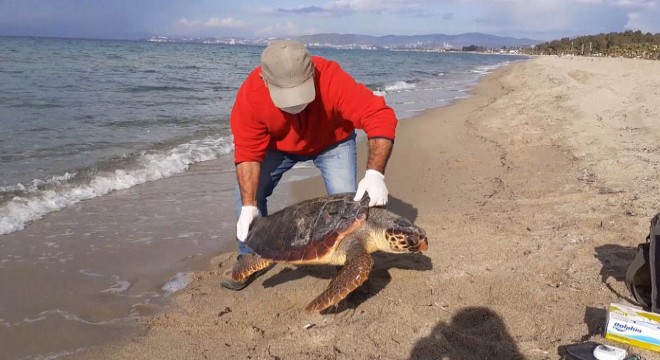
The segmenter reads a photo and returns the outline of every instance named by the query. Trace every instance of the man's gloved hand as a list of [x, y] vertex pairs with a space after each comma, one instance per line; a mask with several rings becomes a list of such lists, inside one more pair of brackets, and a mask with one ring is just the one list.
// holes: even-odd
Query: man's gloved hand
[[369, 206], [381, 206], [386, 204], [388, 200], [388, 191], [384, 181], [384, 175], [377, 170], [367, 169], [364, 178], [359, 183], [354, 201], [358, 201], [361, 200], [365, 193], [368, 193], [370, 200]]
[[238, 240], [242, 242], [246, 240], [249, 230], [251, 224], [255, 218], [259, 216], [259, 209], [255, 206], [242, 206], [240, 214], [236, 225], [237, 229], [236, 235]]

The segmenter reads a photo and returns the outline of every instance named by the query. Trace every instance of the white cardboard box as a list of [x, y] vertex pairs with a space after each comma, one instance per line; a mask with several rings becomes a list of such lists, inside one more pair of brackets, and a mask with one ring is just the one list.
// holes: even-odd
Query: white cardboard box
[[605, 338], [611, 340], [654, 351], [660, 352], [660, 314], [644, 311], [627, 305], [612, 303], [609, 307], [607, 315], [607, 325], [605, 333]]

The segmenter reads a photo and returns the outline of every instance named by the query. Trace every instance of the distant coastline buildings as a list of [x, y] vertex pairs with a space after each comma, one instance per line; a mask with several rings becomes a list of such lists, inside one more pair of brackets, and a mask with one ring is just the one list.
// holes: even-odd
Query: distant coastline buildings
[[261, 45], [266, 46], [271, 39], [253, 39], [231, 38], [210, 38], [206, 37], [186, 38], [159, 36], [153, 36], [143, 40], [148, 42], [167, 43], [193, 43], [208, 44], [231, 45]]
[[[149, 42], [168, 43], [183, 43], [181, 42], [193, 43], [226, 45], [246, 45], [267, 46], [270, 41], [275, 39], [254, 39], [232, 38], [171, 38], [164, 36], [154, 36], [144, 40]], [[371, 45], [355, 44], [338, 44], [315, 42], [307, 42], [306, 45], [311, 48], [323, 48], [346, 49], [376, 50], [385, 48]]]
[[[440, 42], [436, 41], [421, 41], [401, 42], [384, 45], [378, 45], [359, 43], [342, 43], [340, 39], [331, 39], [328, 41], [310, 41], [309, 38], [314, 36], [307, 36], [302, 39], [297, 39], [304, 43], [310, 48], [324, 48], [348, 50], [379, 50], [402, 51], [429, 52], [446, 52], [461, 51], [493, 53], [518, 53], [518, 50], [487, 47], [478, 47], [473, 45], [468, 47], [462, 46], [445, 41]], [[153, 36], [143, 40], [145, 41], [159, 43], [191, 43], [225, 45], [239, 45], [266, 46], [275, 38], [259, 39], [231, 38], [232, 37], [214, 38], [203, 37], [191, 38], [187, 38], [160, 36]]]

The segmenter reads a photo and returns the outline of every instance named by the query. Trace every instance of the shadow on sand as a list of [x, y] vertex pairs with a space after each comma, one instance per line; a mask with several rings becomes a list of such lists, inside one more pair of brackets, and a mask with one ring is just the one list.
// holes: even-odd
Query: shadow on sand
[[411, 222], [415, 223], [418, 216], [418, 209], [413, 206], [409, 203], [397, 198], [390, 196], [386, 207], [388, 210], [411, 221]]
[[[374, 260], [374, 266], [367, 281], [361, 286], [350, 294], [345, 300], [339, 303], [337, 307], [328, 309], [328, 312], [337, 313], [350, 309], [355, 310], [358, 306], [371, 297], [383, 290], [392, 279], [388, 269], [392, 268], [419, 271], [426, 271], [431, 270], [433, 266], [430, 258], [421, 254], [391, 254], [377, 253], [372, 255]], [[312, 276], [321, 279], [329, 280], [335, 277], [340, 267], [325, 265], [311, 265], [309, 266], [298, 266], [295, 268], [284, 268], [263, 282], [263, 286], [267, 288], [276, 286], [286, 282], [298, 280], [306, 276]]]
[[[610, 278], [617, 282], [624, 282], [627, 270], [634, 258], [637, 252], [637, 247], [631, 247], [614, 244], [608, 244], [595, 248], [595, 256], [600, 262], [602, 266], [600, 270], [601, 282], [614, 294], [619, 298], [632, 303], [636, 302], [627, 294], [622, 294], [611, 286], [608, 280]], [[584, 322], [587, 326], [588, 332], [580, 340], [581, 343], [564, 345], [558, 347], [558, 355], [563, 359], [567, 358], [567, 349], [574, 346], [583, 346], [579, 344], [584, 343], [583, 345], [588, 346], [591, 342], [587, 343], [594, 335], [604, 335], [607, 313], [606, 308], [588, 307], [585, 308]]]
[[493, 311], [484, 307], [467, 307], [455, 314], [449, 323], [440, 322], [435, 327], [430, 335], [417, 342], [410, 355], [410, 360], [434, 360], [438, 359], [449, 360], [462, 360], [503, 359], [513, 360], [524, 359], [513, 339], [508, 333], [505, 325], [501, 318]]
[[638, 247], [630, 247], [613, 244], [606, 244], [608, 245], [599, 246], [595, 248], [596, 253], [595, 256], [601, 263], [602, 267], [600, 271], [601, 281], [616, 295], [620, 298], [634, 304], [636, 302], [627, 294], [621, 294], [606, 281], [611, 277], [618, 282], [625, 282], [626, 271], [633, 260], [638, 250]]

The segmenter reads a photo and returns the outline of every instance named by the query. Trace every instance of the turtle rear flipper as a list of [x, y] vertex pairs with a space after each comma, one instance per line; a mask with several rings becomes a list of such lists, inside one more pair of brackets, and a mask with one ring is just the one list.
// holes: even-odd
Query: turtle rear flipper
[[373, 261], [370, 255], [359, 241], [355, 246], [351, 247], [347, 253], [347, 258], [345, 266], [341, 269], [339, 273], [330, 283], [326, 290], [309, 304], [305, 309], [308, 313], [324, 310], [338, 303], [345, 298], [367, 280], [373, 265]]
[[247, 279], [253, 274], [259, 271], [267, 268], [274, 263], [270, 260], [265, 259], [255, 254], [247, 254], [239, 257], [238, 261], [233, 265], [231, 276], [232, 280], [239, 282], [245, 281]]

